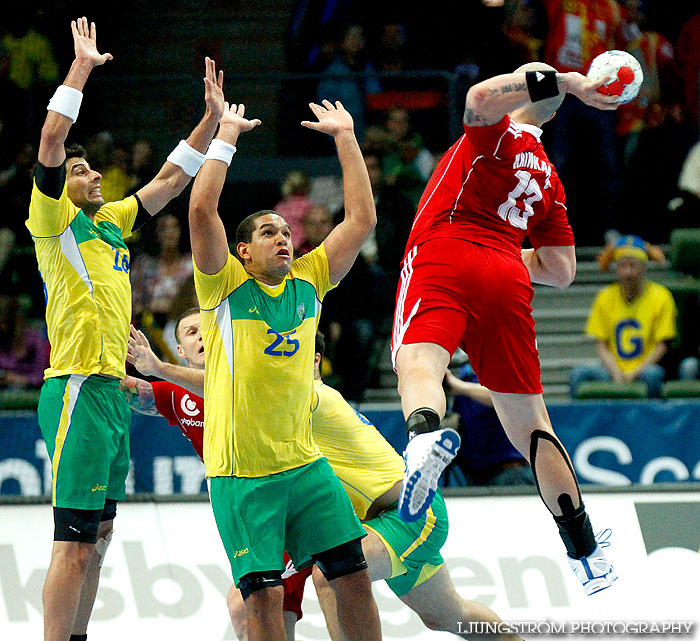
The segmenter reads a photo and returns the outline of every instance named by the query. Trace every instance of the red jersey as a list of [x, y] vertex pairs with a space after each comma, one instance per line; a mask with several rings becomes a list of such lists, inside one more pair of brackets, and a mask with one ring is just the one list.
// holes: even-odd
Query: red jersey
[[574, 239], [566, 214], [564, 191], [555, 169], [548, 159], [540, 141], [541, 130], [531, 125], [515, 123], [506, 115], [500, 122], [486, 127], [465, 127], [465, 133], [439, 161], [421, 198], [408, 242], [407, 249], [433, 238], [461, 238], [492, 248], [519, 254], [524, 237], [529, 237], [533, 247], [574, 245]]
[[156, 408], [161, 415], [167, 419], [170, 425], [179, 427], [183, 433], [190, 441], [200, 459], [203, 459], [204, 402], [203, 398], [189, 392], [182, 387], [172, 383], [163, 381], [152, 382], [152, 385]]
[[585, 75], [594, 57], [608, 50], [625, 48], [625, 41], [621, 9], [615, 0], [542, 0], [547, 15], [548, 23], [548, 32], [545, 42], [544, 61], [554, 67], [560, 72], [576, 71]]

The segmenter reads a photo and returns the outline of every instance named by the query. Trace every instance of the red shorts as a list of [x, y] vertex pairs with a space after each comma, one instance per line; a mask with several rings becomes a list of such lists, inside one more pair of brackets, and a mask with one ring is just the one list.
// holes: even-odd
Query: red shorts
[[285, 551], [284, 558], [286, 568], [283, 574], [283, 585], [284, 591], [283, 610], [296, 613], [298, 621], [303, 616], [301, 607], [306, 579], [311, 575], [313, 565], [306, 568], [300, 571], [296, 570], [289, 556]]
[[392, 358], [394, 363], [400, 345], [425, 342], [440, 345], [452, 355], [458, 346], [466, 352], [480, 383], [494, 392], [531, 394], [542, 393], [539, 358], [531, 305], [533, 291], [527, 269], [519, 256], [460, 239], [441, 238], [427, 241], [410, 249], [403, 262], [396, 304], [392, 342]]

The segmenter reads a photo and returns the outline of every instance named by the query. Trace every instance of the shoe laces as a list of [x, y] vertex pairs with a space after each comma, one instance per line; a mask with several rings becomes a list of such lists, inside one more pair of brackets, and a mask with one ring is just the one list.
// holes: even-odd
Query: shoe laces
[[612, 528], [606, 528], [594, 536], [600, 548], [605, 548], [610, 546], [610, 537], [612, 533]]

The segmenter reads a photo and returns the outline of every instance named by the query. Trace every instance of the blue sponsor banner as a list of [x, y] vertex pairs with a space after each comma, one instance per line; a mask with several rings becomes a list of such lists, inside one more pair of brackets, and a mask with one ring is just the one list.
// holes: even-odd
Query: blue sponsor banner
[[[700, 401], [631, 401], [583, 402], [553, 404], [548, 407], [554, 429], [568, 451], [581, 482], [608, 485], [621, 485], [700, 480]], [[406, 443], [403, 418], [400, 412], [365, 412], [365, 416], [377, 425], [390, 443], [401, 453]]]
[[[170, 427], [164, 418], [133, 413], [130, 436], [131, 448], [131, 463], [127, 487], [128, 493], [191, 494], [206, 490], [204, 479], [204, 467], [188, 440], [177, 427]], [[0, 495], [18, 495], [37, 496], [51, 494], [51, 465], [37, 422], [36, 414], [28, 412], [0, 414]]]
[[[585, 402], [549, 406], [551, 419], [557, 433], [569, 452], [581, 482], [609, 485], [700, 480], [700, 402], [682, 401], [607, 402]], [[185, 437], [163, 419], [134, 413], [130, 438], [132, 463], [127, 489], [130, 493], [187, 494], [206, 490], [203, 466]], [[51, 465], [33, 412], [0, 414], [0, 495], [49, 495], [51, 487]], [[375, 407], [362, 413], [376, 425], [397, 451], [402, 452], [406, 441], [403, 418], [399, 409], [383, 410]]]
[[658, 400], [645, 402], [621, 401], [604, 403], [590, 402], [554, 405], [548, 408], [555, 430], [569, 452], [581, 482], [609, 485], [647, 484], [665, 482], [700, 480], [700, 401], [662, 401]]

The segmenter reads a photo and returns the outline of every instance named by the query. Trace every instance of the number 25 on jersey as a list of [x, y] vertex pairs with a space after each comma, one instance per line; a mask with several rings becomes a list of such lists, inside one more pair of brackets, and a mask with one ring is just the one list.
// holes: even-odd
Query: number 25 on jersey
[[532, 178], [530, 173], [522, 169], [515, 172], [515, 176], [518, 180], [518, 184], [508, 195], [508, 199], [498, 207], [498, 214], [503, 220], [508, 222], [515, 227], [526, 230], [529, 218], [534, 212], [532, 205], [536, 202], [542, 200], [542, 192], [540, 187], [534, 178]]
[[299, 349], [299, 341], [291, 336], [297, 332], [293, 330], [286, 335], [283, 335], [269, 328], [266, 333], [274, 335], [273, 341], [264, 351], [265, 354], [276, 356], [285, 356], [289, 357], [294, 355]]

